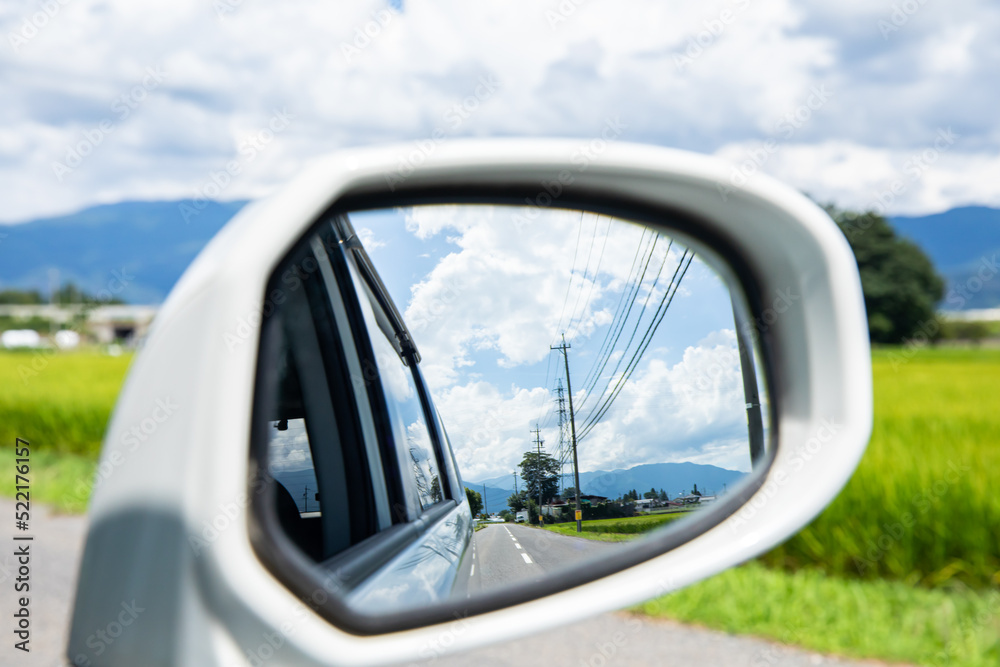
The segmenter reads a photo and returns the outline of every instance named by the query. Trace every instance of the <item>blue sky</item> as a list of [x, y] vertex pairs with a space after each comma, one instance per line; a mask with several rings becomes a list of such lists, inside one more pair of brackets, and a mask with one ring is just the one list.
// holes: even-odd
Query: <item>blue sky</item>
[[315, 3], [296, 0], [274, 4], [226, 0], [152, 0], [139, 5], [121, 0], [75, 0], [66, 3], [0, 3], [0, 182], [4, 183], [1, 221], [18, 221], [126, 199], [174, 199], [206, 194], [225, 199], [258, 198], [287, 181], [311, 158], [346, 146], [419, 141], [441, 130], [445, 137], [594, 136], [610, 121], [624, 127], [619, 140], [672, 146], [715, 155], [732, 162], [734, 180], [771, 174], [817, 197], [853, 207], [883, 206], [889, 213], [929, 213], [964, 204], [1000, 205], [1000, 85], [1000, 5], [986, 0], [957, 0], [947, 3], [894, 0], [828, 2], [780, 0], [616, 3], [575, 0], [517, 0]]
[[[645, 463], [689, 461], [748, 471], [749, 461], [744, 398], [729, 289], [715, 270], [696, 257], [686, 270], [686, 247], [628, 222], [588, 213], [547, 209], [532, 224], [518, 226], [519, 208], [482, 206], [431, 207], [352, 213], [351, 220], [410, 328], [422, 355], [421, 368], [433, 391], [466, 480], [481, 480], [508, 474], [533, 445], [530, 430], [539, 425], [548, 452], [558, 453], [559, 433], [554, 401], [557, 381], [564, 378], [563, 360], [549, 349], [567, 333], [582, 471], [626, 468]], [[586, 437], [588, 419], [619, 382], [661, 302], [671, 303], [631, 374], [621, 381], [621, 392]], [[621, 322], [621, 336], [607, 336]]]

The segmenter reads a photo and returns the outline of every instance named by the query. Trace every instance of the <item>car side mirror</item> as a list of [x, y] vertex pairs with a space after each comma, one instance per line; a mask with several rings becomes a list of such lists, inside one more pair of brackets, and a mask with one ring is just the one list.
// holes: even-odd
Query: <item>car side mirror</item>
[[[90, 660], [87, 619], [111, 617], [123, 599], [151, 609], [150, 620], [107, 648], [108, 665], [162, 653], [165, 663], [220, 664], [257, 646], [262, 636], [278, 636], [285, 661], [316, 665], [389, 663], [420, 656], [448, 624], [462, 623], [449, 650], [462, 650], [625, 606], [677, 589], [761, 553], [806, 525], [844, 486], [867, 445], [872, 417], [869, 345], [858, 270], [846, 241], [826, 214], [801, 194], [763, 177], [737, 189], [728, 182], [728, 167], [704, 155], [619, 143], [583, 160], [575, 141], [499, 140], [446, 143], [405, 174], [396, 168], [407, 147], [349, 151], [317, 162], [279, 194], [248, 207], [214, 239], [181, 280], [160, 313], [119, 401], [102, 454], [116, 469], [95, 491], [70, 643], [70, 660]], [[179, 406], [138, 448], [123, 436], [164, 398]], [[580, 538], [603, 532], [644, 533], [621, 544]], [[490, 519], [501, 502], [509, 522]], [[506, 484], [514, 467], [523, 489]], [[507, 418], [489, 420], [496, 405]]]

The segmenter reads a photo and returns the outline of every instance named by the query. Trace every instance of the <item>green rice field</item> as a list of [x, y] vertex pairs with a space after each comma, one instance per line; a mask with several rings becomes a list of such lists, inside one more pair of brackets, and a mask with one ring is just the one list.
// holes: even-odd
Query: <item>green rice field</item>
[[[807, 528], [760, 559], [640, 607], [637, 611], [735, 632], [751, 633], [821, 651], [919, 664], [970, 667], [1000, 663], [1000, 349], [913, 349], [874, 350], [875, 420], [871, 444], [856, 473], [840, 496]], [[86, 507], [86, 482], [92, 474], [101, 439], [131, 358], [90, 353], [50, 354], [1, 352], [0, 363], [0, 435], [6, 443], [20, 437], [32, 442], [32, 498], [73, 512]], [[614, 519], [585, 522], [585, 538], [615, 541], [630, 539], [677, 516], [653, 515], [624, 520]], [[575, 523], [549, 525], [548, 529], [575, 535]]]
[[654, 529], [688, 515], [687, 511], [669, 514], [647, 515], [616, 519], [605, 519], [586, 521], [582, 524], [582, 533], [576, 533], [576, 523], [572, 522], [546, 525], [545, 529], [567, 535], [612, 542], [623, 541], [636, 538]]

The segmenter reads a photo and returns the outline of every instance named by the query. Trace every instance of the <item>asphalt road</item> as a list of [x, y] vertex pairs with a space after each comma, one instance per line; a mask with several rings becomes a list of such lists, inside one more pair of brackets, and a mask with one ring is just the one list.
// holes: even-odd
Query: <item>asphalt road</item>
[[516, 582], [535, 581], [578, 562], [610, 553], [621, 545], [561, 535], [553, 532], [512, 524], [491, 524], [475, 533], [473, 543], [473, 566], [470, 572], [469, 591], [470, 595]]
[[[448, 656], [417, 664], [439, 667], [522, 667], [538, 665], [549, 667], [659, 666], [698, 667], [870, 667], [876, 663], [862, 663], [828, 657], [758, 639], [742, 637], [622, 613], [607, 614], [538, 636], [532, 636], [455, 656]], [[27, 656], [14, 650], [7, 639], [0, 646], [0, 665], [54, 667], [65, 665], [64, 654], [78, 566], [86, 530], [85, 517], [59, 515], [32, 503], [32, 600], [32, 652]], [[527, 527], [506, 525], [489, 527], [477, 533], [477, 574], [485, 573], [484, 583], [532, 577], [567, 558], [588, 558], [616, 545], [567, 538]], [[17, 576], [11, 550], [4, 547], [0, 553], [0, 617], [8, 619], [13, 610], [12, 578]], [[13, 517], [14, 503], [10, 499], [0, 499], [0, 516]], [[6, 526], [2, 532], [4, 542], [9, 546], [12, 530]], [[530, 565], [519, 553], [524, 551], [532, 561]]]

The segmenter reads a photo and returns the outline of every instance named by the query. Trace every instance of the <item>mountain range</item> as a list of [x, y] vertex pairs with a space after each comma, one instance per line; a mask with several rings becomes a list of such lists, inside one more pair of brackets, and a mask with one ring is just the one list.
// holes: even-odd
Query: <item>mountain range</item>
[[54, 280], [59, 284], [71, 282], [93, 295], [108, 289], [110, 282], [116, 291], [115, 296], [129, 303], [160, 304], [186, 268], [206, 244], [247, 202], [200, 202], [195, 209], [195, 202], [182, 200], [162, 202], [125, 202], [92, 207], [72, 214], [10, 225], [0, 225], [0, 289], [36, 289], [47, 295]]
[[970, 206], [922, 217], [895, 217], [890, 220], [899, 234], [915, 242], [931, 259], [937, 270], [946, 280], [948, 285], [940, 308], [944, 310], [965, 310], [1000, 306], [1000, 271], [997, 264], [1000, 254], [1000, 209]]
[[[722, 493], [744, 477], [745, 473], [709, 465], [686, 462], [643, 464], [627, 469], [619, 469], [608, 471], [580, 472], [580, 489], [585, 494], [616, 498], [634, 489], [641, 495], [651, 489], [666, 491], [671, 498], [689, 493], [695, 484], [703, 494]], [[474, 482], [466, 481], [465, 486], [483, 494], [485, 485], [485, 502], [491, 514], [508, 508], [506, 501], [513, 492], [513, 474]], [[565, 486], [572, 486], [572, 476], [565, 478]]]
[[[192, 200], [173, 201], [127, 202], [94, 206], [72, 214], [0, 226], [0, 289], [36, 289], [47, 295], [53, 283], [71, 282], [93, 294], [106, 289], [116, 274], [125, 277], [125, 288], [114, 295], [130, 303], [160, 304], [191, 261], [214, 234], [245, 205], [246, 201], [200, 203], [197, 208]], [[1000, 251], [1000, 208], [964, 207], [922, 217], [895, 217], [890, 220], [899, 233], [917, 243], [927, 253], [949, 285], [941, 307], [949, 311], [1000, 306], [1000, 279], [979, 282], [974, 277], [984, 266], [993, 268]]]

